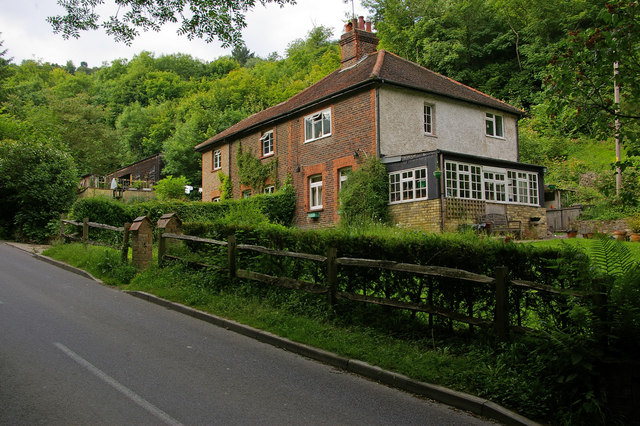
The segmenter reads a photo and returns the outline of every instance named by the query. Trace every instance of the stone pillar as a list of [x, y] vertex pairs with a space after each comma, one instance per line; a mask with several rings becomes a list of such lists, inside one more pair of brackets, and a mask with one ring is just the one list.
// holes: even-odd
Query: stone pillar
[[180, 246], [182, 242], [179, 240], [163, 238], [164, 233], [169, 233], [182, 235], [181, 229], [182, 223], [181, 219], [174, 213], [168, 213], [170, 214], [165, 214], [157, 221], [158, 237], [158, 262], [161, 267], [163, 263], [163, 258], [169, 248]]
[[153, 249], [153, 223], [145, 216], [135, 218], [130, 228], [130, 235], [132, 251], [132, 265], [138, 269], [145, 269], [152, 263]]

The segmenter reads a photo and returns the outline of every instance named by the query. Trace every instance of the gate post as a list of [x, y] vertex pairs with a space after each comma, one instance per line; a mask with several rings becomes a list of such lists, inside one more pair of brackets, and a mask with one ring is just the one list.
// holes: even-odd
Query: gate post
[[132, 263], [134, 267], [141, 270], [149, 267], [152, 261], [153, 249], [153, 223], [145, 216], [141, 216], [134, 220], [130, 228], [132, 252]]

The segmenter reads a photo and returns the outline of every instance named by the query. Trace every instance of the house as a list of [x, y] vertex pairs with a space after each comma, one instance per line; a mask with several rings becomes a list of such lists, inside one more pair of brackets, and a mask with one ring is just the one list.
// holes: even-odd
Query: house
[[127, 188], [134, 186], [134, 182], [140, 182], [145, 187], [149, 187], [158, 182], [163, 176], [162, 171], [164, 166], [163, 155], [160, 153], [143, 159], [122, 168], [106, 176], [106, 182], [109, 183], [115, 178], [119, 182], [122, 187]]
[[377, 50], [378, 40], [369, 23], [362, 18], [347, 24], [340, 41], [342, 63], [340, 68], [286, 101], [248, 117], [195, 147], [202, 155], [203, 201], [218, 201], [221, 195], [220, 175], [231, 178], [233, 198], [252, 195], [256, 189], [239, 185], [237, 158], [239, 150], [253, 152], [264, 164], [277, 158], [275, 174], [265, 182], [263, 192], [270, 192], [291, 174], [298, 198], [294, 224], [302, 227], [331, 225], [338, 221], [338, 192], [349, 171], [357, 168], [360, 161], [367, 156], [376, 156], [385, 164], [389, 173], [389, 210], [395, 224], [438, 232], [457, 228], [460, 224], [477, 222], [483, 213], [500, 213], [522, 221], [526, 229], [540, 236], [546, 235], [546, 222], [544, 218], [543, 167], [519, 163], [518, 121], [523, 111], [384, 50]]

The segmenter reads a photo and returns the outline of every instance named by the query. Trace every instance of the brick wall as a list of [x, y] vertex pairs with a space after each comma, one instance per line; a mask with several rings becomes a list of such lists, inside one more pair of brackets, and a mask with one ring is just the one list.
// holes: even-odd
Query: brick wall
[[[544, 207], [515, 205], [511, 205], [507, 204], [507, 215], [510, 219], [522, 221], [523, 239], [538, 239], [547, 237], [547, 231], [546, 210]], [[541, 219], [536, 222], [531, 221], [531, 217], [538, 217]]]
[[[331, 226], [339, 220], [337, 212], [338, 203], [339, 169], [346, 167], [357, 168], [360, 161], [368, 155], [377, 155], [376, 139], [375, 102], [376, 102], [375, 89], [371, 89], [347, 96], [305, 112], [289, 120], [263, 128], [234, 140], [222, 147], [222, 171], [232, 177], [233, 198], [241, 198], [243, 188], [238, 182], [237, 155], [241, 143], [243, 151], [251, 151], [254, 156], [261, 157], [261, 145], [260, 138], [265, 131], [274, 130], [274, 155], [262, 158], [263, 163], [278, 158], [277, 179], [270, 184], [281, 185], [290, 173], [292, 177], [297, 196], [294, 224], [303, 227]], [[304, 117], [329, 108], [331, 112], [331, 135], [317, 140], [305, 143], [304, 136]], [[220, 192], [217, 171], [211, 172], [212, 150], [202, 154], [203, 186], [203, 201], [209, 201]], [[309, 218], [309, 177], [315, 174], [322, 174], [323, 191], [322, 210], [313, 210], [319, 214], [319, 218]]]
[[389, 205], [389, 211], [391, 220], [394, 225], [411, 228], [418, 228], [425, 231], [438, 233], [442, 231], [441, 222], [441, 199], [428, 200], [412, 202], [393, 204]]

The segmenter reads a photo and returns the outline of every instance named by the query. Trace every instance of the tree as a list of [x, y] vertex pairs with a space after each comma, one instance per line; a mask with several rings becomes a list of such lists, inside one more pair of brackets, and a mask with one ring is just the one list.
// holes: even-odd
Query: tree
[[[556, 113], [576, 130], [607, 138], [614, 136], [612, 129], [617, 118], [621, 124], [620, 134], [629, 155], [640, 155], [640, 88], [637, 79], [640, 74], [640, 12], [639, 1], [621, 1], [608, 4], [602, 9], [600, 24], [583, 31], [575, 31], [571, 32], [564, 52], [553, 59], [547, 79], [548, 88]], [[614, 63], [619, 64], [616, 80], [621, 89], [621, 98], [619, 104], [614, 101]]]
[[48, 225], [54, 220], [58, 218], [60, 213], [67, 211], [75, 200], [77, 183], [75, 165], [70, 155], [63, 150], [38, 141], [28, 140], [17, 141], [3, 140], [0, 143], [0, 174], [4, 177], [0, 182], [0, 225], [8, 234], [15, 233], [18, 238], [36, 241], [42, 241], [49, 237], [51, 229]]
[[[255, 0], [113, 0], [58, 0], [58, 4], [66, 9], [66, 14], [46, 18], [56, 33], [61, 33], [66, 40], [70, 37], [79, 38], [80, 31], [95, 30], [101, 27], [117, 41], [121, 41], [128, 45], [139, 35], [139, 31], [159, 31], [164, 24], [181, 23], [177, 34], [186, 35], [188, 39], [201, 38], [211, 43], [216, 37], [224, 47], [241, 44], [241, 30], [246, 26], [245, 13], [255, 5]], [[113, 6], [113, 15], [101, 21], [95, 7], [107, 4]], [[283, 6], [288, 3], [295, 4], [295, 0], [259, 0], [261, 4], [274, 3]]]
[[182, 200], [186, 199], [185, 187], [186, 187], [188, 183], [186, 178], [182, 176], [175, 178], [171, 175], [170, 175], [165, 178], [160, 180], [153, 186], [159, 200], [179, 199]]

